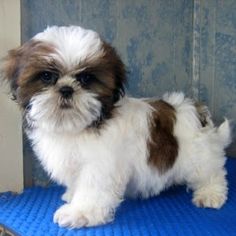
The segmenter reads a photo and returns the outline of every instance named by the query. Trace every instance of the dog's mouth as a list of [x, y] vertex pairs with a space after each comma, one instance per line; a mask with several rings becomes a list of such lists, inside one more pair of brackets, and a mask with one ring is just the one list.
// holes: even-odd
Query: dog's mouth
[[68, 109], [72, 109], [72, 105], [70, 104], [63, 103], [61, 104], [60, 105], [60, 109], [64, 109], [64, 110]]
[[64, 110], [68, 109], [72, 109], [73, 108], [72, 103], [72, 99], [62, 99], [64, 98], [60, 99], [59, 104], [59, 108], [62, 109], [66, 109]]

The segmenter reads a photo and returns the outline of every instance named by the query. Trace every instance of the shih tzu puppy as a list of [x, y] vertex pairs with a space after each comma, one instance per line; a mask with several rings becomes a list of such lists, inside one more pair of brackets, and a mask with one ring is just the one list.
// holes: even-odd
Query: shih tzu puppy
[[181, 93], [173, 93], [167, 94], [161, 99], [137, 99], [125, 96], [124, 85], [126, 79], [125, 68], [120, 58], [113, 47], [106, 43], [96, 32], [75, 26], [65, 27], [58, 27], [54, 26], [46, 29], [18, 48], [11, 50], [3, 63], [2, 72], [4, 78], [9, 81], [12, 93], [17, 102], [23, 110], [26, 132], [32, 143], [34, 151], [45, 169], [53, 180], [67, 188], [62, 198], [66, 203], [57, 210], [54, 215], [54, 222], [60, 226], [76, 228], [103, 224], [112, 220], [117, 207], [125, 197], [140, 197], [145, 198], [157, 195], [163, 190], [174, 184], [186, 184], [193, 192], [193, 203], [199, 207], [220, 208], [225, 202], [227, 198], [227, 188], [224, 149], [231, 142], [229, 121], [225, 120], [219, 127], [214, 127], [208, 108], [187, 98]]

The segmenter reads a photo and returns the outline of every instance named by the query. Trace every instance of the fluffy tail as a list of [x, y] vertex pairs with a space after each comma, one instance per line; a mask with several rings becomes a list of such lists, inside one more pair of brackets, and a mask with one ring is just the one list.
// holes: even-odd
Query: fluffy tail
[[225, 148], [230, 144], [232, 140], [231, 136], [231, 132], [230, 123], [228, 119], [224, 119], [226, 120], [217, 128], [217, 134], [218, 134], [221, 141], [223, 143]]

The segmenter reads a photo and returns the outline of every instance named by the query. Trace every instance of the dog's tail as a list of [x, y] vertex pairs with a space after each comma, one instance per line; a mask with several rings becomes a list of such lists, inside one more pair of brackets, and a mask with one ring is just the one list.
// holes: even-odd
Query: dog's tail
[[221, 142], [223, 143], [225, 149], [232, 141], [231, 132], [230, 121], [228, 119], [224, 119], [226, 120], [217, 128], [217, 133], [219, 137]]
[[[231, 135], [231, 131], [230, 122], [228, 119], [224, 119], [226, 120], [217, 128], [216, 127], [216, 132], [218, 136], [221, 143], [223, 144], [224, 148], [225, 148], [230, 144], [232, 140]], [[214, 128], [214, 124], [212, 120], [211, 114], [207, 107], [205, 105], [198, 103], [193, 104], [195, 105], [197, 112], [199, 116], [199, 120], [200, 120], [203, 127], [207, 127]]]
[[215, 128], [214, 122], [213, 122], [211, 114], [207, 106], [199, 102], [195, 102], [191, 99], [185, 98], [184, 94], [175, 92], [173, 93], [168, 93], [164, 95], [163, 99], [167, 102], [176, 107], [180, 106], [185, 101], [190, 104], [194, 107], [196, 111], [196, 115], [197, 115], [202, 127], [203, 128], [207, 130], [214, 130], [216, 133], [220, 142], [223, 146], [225, 148], [230, 144], [232, 140], [231, 135], [231, 127], [230, 122], [227, 118], [219, 127]]

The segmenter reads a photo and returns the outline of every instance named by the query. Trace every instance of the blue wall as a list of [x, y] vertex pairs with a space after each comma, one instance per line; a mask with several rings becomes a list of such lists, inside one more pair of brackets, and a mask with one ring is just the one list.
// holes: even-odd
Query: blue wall
[[[21, 0], [22, 8], [22, 42], [26, 41], [38, 32], [43, 30], [48, 25], [69, 25], [73, 24], [96, 30], [109, 42], [115, 46], [127, 66], [129, 72], [128, 76], [129, 80], [128, 93], [136, 97], [147, 96], [161, 96], [165, 91], [183, 90], [187, 95], [206, 102], [209, 106], [217, 123], [225, 116], [233, 119], [236, 114], [236, 8], [236, 1], [232, 0], [155, 0], [59, 0]], [[35, 181], [41, 184], [45, 182], [43, 173], [39, 168], [37, 162], [33, 161]], [[32, 155], [28, 150], [25, 155]]]

